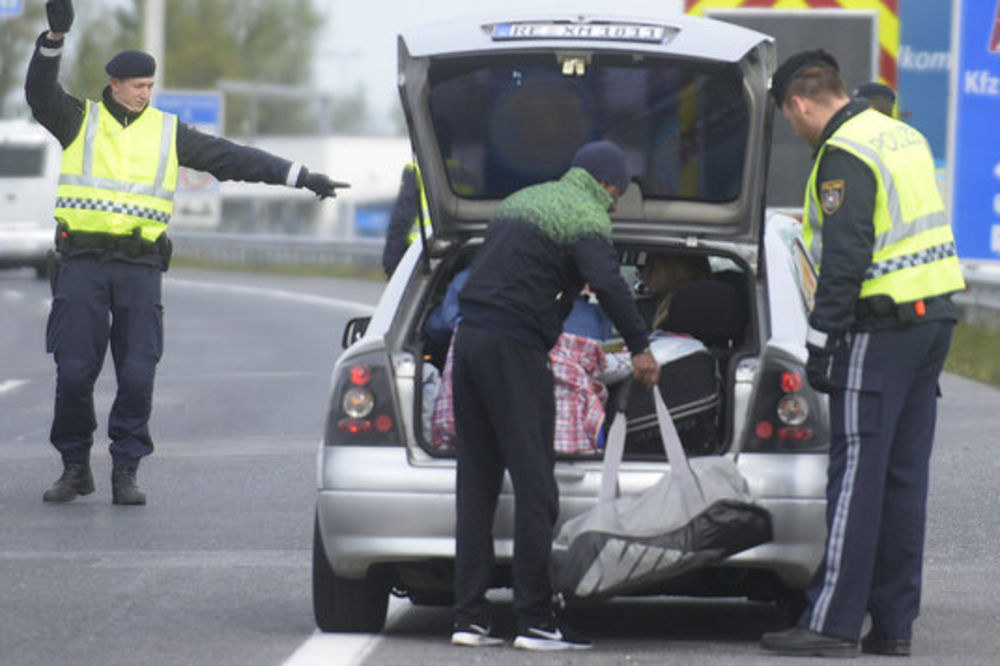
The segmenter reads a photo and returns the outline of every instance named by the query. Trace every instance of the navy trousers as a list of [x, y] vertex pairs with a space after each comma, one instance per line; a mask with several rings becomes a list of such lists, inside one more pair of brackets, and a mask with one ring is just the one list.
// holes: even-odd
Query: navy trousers
[[930, 457], [936, 420], [937, 383], [947, 354], [954, 324], [947, 321], [934, 321], [904, 328], [852, 334], [849, 345], [834, 354], [832, 377], [844, 388], [830, 395], [832, 441], [827, 486], [827, 539], [825, 556], [807, 591], [811, 605], [798, 624], [821, 633], [850, 640], [858, 640], [866, 610], [872, 614], [874, 631], [884, 638], [911, 638], [913, 623], [919, 612]]
[[525, 345], [497, 333], [463, 324], [457, 328], [453, 362], [454, 402], [457, 438], [455, 605], [456, 622], [491, 622], [485, 594], [494, 580], [495, 563], [492, 527], [505, 469], [509, 470], [515, 497], [513, 564], [513, 605], [520, 632], [552, 621], [552, 593], [549, 565], [553, 529], [558, 515], [558, 488], [554, 476], [554, 430], [555, 408], [553, 378], [547, 353], [539, 348]]
[[91, 255], [66, 258], [60, 267], [46, 333], [46, 350], [53, 354], [57, 369], [55, 406], [50, 438], [66, 463], [88, 461], [96, 427], [93, 391], [110, 343], [117, 382], [117, 393], [109, 415], [108, 431], [112, 460], [117, 464], [135, 465], [140, 458], [152, 452], [153, 443], [147, 426], [151, 411], [155, 370], [163, 349], [163, 317], [161, 299], [162, 272], [157, 268], [114, 261], [105, 262]]

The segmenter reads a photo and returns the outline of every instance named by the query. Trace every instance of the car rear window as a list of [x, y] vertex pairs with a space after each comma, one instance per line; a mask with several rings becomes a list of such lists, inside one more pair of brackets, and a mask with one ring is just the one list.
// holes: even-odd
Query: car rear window
[[40, 176], [43, 172], [45, 152], [44, 147], [38, 146], [8, 145], [0, 145], [0, 177], [9, 178], [31, 178]]
[[519, 54], [516, 63], [491, 61], [434, 61], [430, 71], [430, 107], [437, 139], [445, 158], [453, 191], [467, 197], [489, 199], [501, 198], [524, 186], [557, 177], [567, 168], [574, 150], [589, 140], [612, 139], [624, 147], [644, 198], [721, 202], [735, 200], [740, 192], [748, 133], [749, 111], [738, 68], [734, 66], [709, 66], [650, 57], [598, 54], [561, 58], [548, 54]]

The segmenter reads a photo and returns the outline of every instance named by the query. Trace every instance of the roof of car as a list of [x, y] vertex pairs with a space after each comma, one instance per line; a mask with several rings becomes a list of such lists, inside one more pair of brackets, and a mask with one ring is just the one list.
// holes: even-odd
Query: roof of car
[[610, 39], [557, 39], [542, 37], [527, 39], [494, 39], [493, 26], [528, 22], [576, 24], [599, 23], [622, 23], [661, 26], [666, 29], [667, 37], [661, 41], [629, 41], [628, 51], [643, 51], [724, 62], [736, 62], [763, 41], [774, 41], [769, 35], [728, 23], [666, 11], [651, 13], [648, 5], [633, 5], [622, 1], [609, 8], [590, 11], [573, 11], [563, 8], [524, 10], [507, 13], [494, 11], [414, 27], [402, 31], [400, 36], [412, 57], [532, 48], [547, 50], [555, 48], [580, 48], [621, 50], [623, 41]]

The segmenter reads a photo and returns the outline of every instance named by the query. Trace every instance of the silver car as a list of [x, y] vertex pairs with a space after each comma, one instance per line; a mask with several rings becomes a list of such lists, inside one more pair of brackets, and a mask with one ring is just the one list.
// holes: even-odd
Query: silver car
[[[452, 453], [433, 447], [427, 434], [425, 378], [430, 365], [440, 366], [443, 352], [425, 335], [425, 323], [455, 274], [470, 261], [500, 200], [523, 186], [560, 176], [577, 146], [594, 139], [612, 139], [625, 148], [635, 177], [613, 216], [615, 244], [625, 278], [635, 283], [639, 265], [649, 253], [707, 256], [715, 279], [734, 284], [745, 318], [730, 340], [711, 349], [722, 391], [710, 424], [713, 431], [691, 454], [734, 456], [753, 493], [773, 517], [774, 540], [654, 589], [648, 593], [740, 596], [795, 606], [822, 555], [825, 531], [826, 452], [829, 442], [827, 405], [804, 381], [805, 335], [815, 276], [794, 219], [767, 211], [764, 198], [773, 110], [766, 91], [776, 60], [771, 37], [723, 22], [678, 15], [633, 15], [619, 9], [606, 13], [581, 15], [562, 10], [437, 24], [404, 32], [399, 38], [399, 87], [413, 146], [427, 190], [432, 227], [407, 251], [371, 317], [350, 321], [344, 333], [345, 350], [334, 367], [325, 435], [319, 450], [313, 573], [314, 614], [320, 630], [377, 632], [384, 626], [389, 594], [407, 596], [414, 604], [450, 604], [454, 550], [455, 463]], [[600, 482], [600, 458], [564, 456], [557, 461], [561, 521], [594, 505]], [[637, 492], [655, 482], [669, 466], [662, 454], [628, 447], [618, 480], [623, 493]], [[510, 585], [514, 497], [508, 480], [502, 489], [494, 531], [498, 564], [496, 586]]]

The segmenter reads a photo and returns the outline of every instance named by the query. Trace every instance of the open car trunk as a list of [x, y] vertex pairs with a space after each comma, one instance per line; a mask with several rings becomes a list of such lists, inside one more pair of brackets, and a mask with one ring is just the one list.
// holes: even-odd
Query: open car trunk
[[[398, 44], [400, 93], [414, 150], [426, 188], [432, 235], [427, 244], [431, 256], [443, 256], [454, 242], [481, 235], [502, 199], [524, 186], [556, 178], [565, 172], [576, 149], [591, 140], [610, 139], [624, 148], [634, 177], [613, 215], [617, 238], [639, 244], [673, 239], [682, 242], [727, 241], [756, 247], [762, 224], [766, 153], [753, 147], [767, 144], [769, 133], [768, 72], [775, 58], [771, 37], [726, 23], [666, 13], [656, 17], [630, 18], [626, 2], [603, 14], [584, 14], [555, 10], [523, 19], [472, 19], [415, 28], [401, 33]], [[752, 269], [756, 258], [744, 255]]]
[[[758, 342], [752, 317], [753, 279], [748, 267], [732, 254], [696, 252], [684, 248], [632, 244], [618, 246], [622, 275], [633, 288], [637, 305], [653, 331], [651, 347], [661, 366], [660, 387], [689, 456], [713, 455], [729, 451], [733, 441], [733, 377], [737, 360], [756, 349]], [[571, 338], [564, 334], [550, 353], [555, 378], [557, 402], [556, 451], [561, 458], [600, 458], [612, 411], [611, 406], [631, 371], [629, 355], [609, 320], [595, 326], [576, 318], [574, 309], [563, 332], [576, 331]], [[419, 446], [434, 457], [453, 457], [455, 448], [449, 353], [455, 315], [454, 300], [478, 244], [471, 244], [455, 250], [437, 264], [426, 286], [421, 307], [406, 338], [406, 345], [423, 364], [417, 376], [413, 421]], [[625, 456], [631, 460], [662, 460], [664, 455], [655, 421], [651, 392], [634, 386], [627, 404], [628, 427]], [[674, 271], [676, 284], [669, 294], [653, 293], [640, 277], [643, 265], [659, 263]], [[706, 275], [692, 275], [678, 269], [679, 265], [706, 267]], [[600, 311], [596, 302], [586, 306], [587, 318]]]

